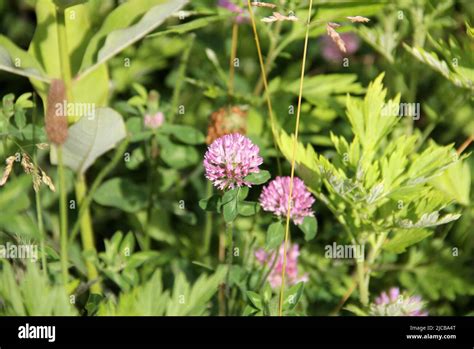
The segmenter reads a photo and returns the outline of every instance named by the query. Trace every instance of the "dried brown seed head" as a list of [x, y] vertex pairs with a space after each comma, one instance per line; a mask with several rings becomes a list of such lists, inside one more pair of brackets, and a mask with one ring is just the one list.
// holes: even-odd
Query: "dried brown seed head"
[[270, 8], [272, 9], [278, 7], [274, 4], [265, 2], [255, 1], [250, 3], [252, 4], [251, 5], [255, 7], [261, 7]]
[[6, 183], [11, 173], [16, 157], [15, 156], [11, 156], [6, 159], [6, 165], [5, 170], [2, 177], [0, 181], [0, 186], [4, 186]]
[[347, 19], [348, 19], [353, 23], [365, 23], [370, 21], [370, 19], [365, 17], [359, 16], [348, 16]]
[[41, 179], [44, 184], [48, 186], [51, 191], [55, 192], [56, 190], [54, 185], [50, 177], [42, 170], [41, 171]]
[[335, 23], [328, 23], [327, 26], [327, 33], [330, 37], [336, 44], [341, 52], [345, 53], [347, 52], [344, 41], [342, 39], [339, 34], [339, 33], [336, 32], [333, 25]]

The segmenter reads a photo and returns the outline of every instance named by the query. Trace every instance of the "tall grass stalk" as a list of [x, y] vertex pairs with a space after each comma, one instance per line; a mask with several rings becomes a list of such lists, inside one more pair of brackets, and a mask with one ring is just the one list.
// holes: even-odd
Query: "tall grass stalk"
[[302, 100], [306, 62], [309, 34], [311, 19], [313, 0], [310, 0], [305, 38], [304, 49], [303, 55], [299, 90], [297, 111], [295, 129], [292, 147], [292, 154], [291, 169], [288, 202], [288, 208], [286, 218], [285, 234], [283, 255], [282, 274], [279, 301], [278, 312], [279, 316], [282, 316], [283, 310], [285, 281], [287, 261], [287, 253], [289, 237], [290, 220], [292, 204], [292, 197], [294, 180], [295, 164], [297, 145], [298, 140], [300, 119]]

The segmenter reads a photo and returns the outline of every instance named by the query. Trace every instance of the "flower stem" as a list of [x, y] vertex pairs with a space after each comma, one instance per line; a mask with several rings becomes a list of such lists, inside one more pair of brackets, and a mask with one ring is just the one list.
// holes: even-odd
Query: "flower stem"
[[[67, 203], [67, 195], [65, 181], [64, 171], [63, 152], [62, 145], [57, 145], [58, 163], [59, 191], [60, 199], [59, 203], [60, 207], [60, 224], [61, 266], [63, 282], [66, 287], [68, 280], [68, 238]], [[65, 17], [65, 11], [57, 7], [56, 11], [57, 31], [61, 74], [65, 84], [68, 99], [71, 99], [72, 91], [71, 72], [67, 40]]]
[[67, 200], [67, 193], [66, 189], [64, 169], [63, 158], [63, 150], [60, 144], [57, 149], [58, 161], [59, 192], [60, 198], [59, 203], [60, 207], [60, 235], [61, 257], [60, 256], [63, 284], [66, 286], [68, 282], [68, 237]]
[[228, 299], [227, 306], [227, 315], [231, 315], [229, 314], [229, 310], [230, 286], [229, 288], [230, 280], [230, 274], [233, 261], [233, 224], [231, 223], [227, 223], [226, 226], [226, 232], [227, 254], [227, 269], [228, 267], [226, 278], [226, 295]]
[[[48, 275], [46, 259], [45, 250], [45, 243], [46, 233], [44, 227], [42, 207], [40, 192], [39, 190], [35, 192], [36, 214], [37, 218], [39, 235], [40, 235], [41, 260], [43, 273], [46, 277]], [[36, 132], [37, 110], [37, 101], [36, 94], [33, 94], [34, 106], [32, 117], [33, 129], [33, 142], [36, 143]], [[33, 161], [36, 167], [38, 167], [37, 150], [36, 146], [33, 155]]]
[[287, 253], [289, 236], [290, 218], [291, 216], [292, 200], [296, 153], [299, 131], [299, 127], [301, 110], [304, 81], [309, 34], [313, 0], [310, 0], [307, 23], [302, 64], [297, 111], [295, 130], [292, 147], [292, 154], [291, 169], [288, 202], [288, 206], [286, 218], [285, 237], [284, 243], [283, 258], [282, 272], [279, 302], [279, 310], [278, 312], [279, 316], [283, 316], [283, 311], [285, 279], [287, 259]]
[[[206, 256], [208, 254], [210, 246], [212, 236], [213, 220], [213, 213], [208, 211], [206, 211], [206, 220], [204, 233], [203, 240], [202, 252], [202, 256]], [[210, 197], [212, 195], [213, 189], [212, 183], [209, 181], [207, 181], [206, 193], [206, 197]]]
[[115, 167], [120, 159], [122, 159], [124, 153], [126, 149], [129, 144], [129, 140], [127, 137], [117, 149], [113, 158], [108, 163], [100, 172], [96, 177], [86, 196], [82, 202], [79, 211], [78, 217], [76, 222], [74, 225], [69, 239], [71, 243], [74, 241], [80, 229], [80, 223], [82, 218], [88, 209], [92, 200], [92, 198], [98, 188], [102, 183], [105, 178]]
[[[94, 234], [92, 226], [92, 222], [89, 207], [90, 206], [86, 206], [80, 219], [81, 234], [83, 247], [83, 251], [85, 254], [96, 253], [96, 250], [94, 240]], [[87, 191], [87, 187], [84, 175], [82, 174], [78, 174], [78, 179], [76, 183], [76, 197], [81, 208], [85, 201]], [[98, 272], [93, 262], [86, 259], [86, 266], [89, 282], [98, 280]], [[91, 292], [94, 293], [99, 294], [103, 291], [100, 284], [98, 281], [91, 285]]]
[[357, 274], [359, 291], [359, 298], [361, 303], [365, 306], [367, 306], [369, 301], [368, 290], [368, 285], [365, 270], [365, 263], [362, 261], [358, 261], [356, 265]]

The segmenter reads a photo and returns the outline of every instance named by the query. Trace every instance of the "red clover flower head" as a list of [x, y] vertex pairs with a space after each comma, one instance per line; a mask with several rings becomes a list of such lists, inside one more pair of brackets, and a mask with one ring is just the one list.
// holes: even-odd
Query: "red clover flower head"
[[252, 143], [250, 139], [238, 133], [225, 135], [217, 139], [209, 146], [204, 158], [205, 177], [221, 190], [234, 189], [235, 187], [250, 186], [252, 185], [243, 179], [250, 174], [259, 172], [259, 166], [263, 163], [263, 159], [259, 155], [259, 147]]
[[[276, 216], [285, 217], [288, 209], [288, 200], [290, 188], [290, 176], [284, 177], [277, 177], [265, 187], [264, 187], [259, 199], [262, 208], [266, 211], [273, 212]], [[306, 187], [303, 181], [299, 177], [294, 177], [292, 195], [292, 199], [291, 218], [296, 225], [301, 224], [306, 216], [313, 216], [312, 206], [315, 200]]]

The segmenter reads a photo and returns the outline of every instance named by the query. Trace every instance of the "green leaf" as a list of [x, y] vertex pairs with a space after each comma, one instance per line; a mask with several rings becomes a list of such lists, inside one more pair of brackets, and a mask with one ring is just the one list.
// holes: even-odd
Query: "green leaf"
[[[79, 173], [85, 173], [90, 166], [92, 166], [97, 159], [108, 151], [112, 149], [122, 140], [126, 137], [125, 125], [121, 115], [112, 109], [108, 108], [98, 108], [93, 118], [83, 117], [75, 124], [69, 128], [69, 134], [67, 140], [63, 146], [63, 158], [64, 164], [73, 170]], [[57, 151], [55, 147], [51, 148], [51, 162], [57, 165]]]
[[252, 184], [259, 185], [266, 183], [271, 177], [271, 175], [268, 171], [264, 170], [261, 170], [257, 173], [253, 173], [245, 177], [244, 180]]
[[169, 141], [161, 142], [162, 148], [160, 154], [161, 158], [166, 164], [172, 168], [177, 169], [182, 169], [194, 165], [199, 162], [200, 156], [198, 152], [194, 147], [175, 144]]
[[146, 190], [142, 187], [125, 178], [114, 178], [105, 182], [98, 188], [93, 197], [94, 201], [104, 206], [113, 207], [120, 209], [126, 212], [133, 213], [145, 208], [147, 204], [147, 198], [148, 196]]
[[223, 205], [223, 213], [224, 219], [226, 223], [229, 223], [234, 221], [238, 214], [238, 202], [237, 198], [234, 198], [234, 199], [228, 202]]
[[246, 216], [246, 217], [255, 215], [260, 211], [260, 207], [259, 203], [255, 202], [241, 201], [238, 205], [238, 211], [239, 215]]
[[40, 63], [32, 56], [17, 46], [6, 37], [0, 34], [0, 69], [8, 72], [44, 82], [49, 83], [50, 80], [44, 71]]
[[344, 309], [358, 316], [366, 316], [368, 315], [367, 312], [356, 306], [351, 304], [350, 304], [346, 306], [345, 305]]
[[462, 205], [468, 206], [470, 202], [471, 176], [469, 166], [467, 162], [458, 161], [457, 163], [450, 167], [440, 176], [435, 177], [429, 182], [435, 187], [446, 195], [449, 199], [453, 199]]
[[303, 294], [304, 286], [304, 282], [299, 282], [291, 287], [291, 288], [285, 291], [283, 309], [288, 310], [293, 310], [296, 306], [301, 298]]
[[216, 212], [220, 212], [221, 204], [221, 196], [218, 195], [214, 195], [207, 199], [203, 199], [199, 201], [199, 205], [203, 210], [207, 211]]
[[167, 35], [172, 34], [184, 34], [188, 32], [193, 31], [193, 32], [198, 29], [209, 26], [211, 23], [227, 19], [233, 15], [231, 12], [223, 14], [208, 16], [189, 21], [183, 24], [176, 25], [168, 27], [166, 30], [161, 31], [148, 35], [147, 38]]
[[380, 74], [374, 81], [370, 83], [365, 97], [363, 102], [347, 96], [347, 116], [352, 126], [353, 131], [364, 149], [369, 152], [374, 152], [380, 145], [381, 140], [389, 133], [400, 119], [397, 115], [381, 115], [385, 105], [391, 105], [398, 106], [400, 99], [399, 95], [395, 98], [385, 103], [385, 99], [387, 91], [383, 86], [382, 81], [385, 74]]
[[[58, 41], [56, 19], [56, 7], [51, 0], [37, 0], [35, 9], [37, 24], [34, 36], [28, 51], [43, 67], [48, 78], [62, 78]], [[91, 22], [93, 7], [88, 4], [82, 4], [66, 10], [66, 31], [72, 74], [75, 75], [79, 69], [86, 46], [89, 42], [90, 36], [94, 33]], [[103, 64], [92, 74], [83, 78], [73, 79], [72, 88], [75, 103], [86, 103], [95, 104], [97, 108], [108, 104], [109, 77], [107, 67]], [[49, 85], [39, 81], [31, 80], [32, 83], [46, 105]]]
[[205, 137], [203, 133], [193, 127], [189, 126], [181, 125], [163, 125], [159, 130], [160, 133], [171, 134], [178, 140], [183, 143], [191, 145], [196, 145], [205, 143]]
[[[346, 95], [347, 93], [356, 94], [362, 94], [365, 90], [357, 80], [357, 74], [333, 74], [321, 75], [319, 74], [315, 76], [309, 77], [305, 80], [303, 94], [304, 98], [312, 103], [316, 104], [332, 95]], [[300, 80], [298, 79], [283, 86], [283, 90], [294, 94], [295, 95], [299, 95]]]
[[247, 296], [251, 302], [257, 309], [262, 310], [263, 308], [263, 304], [262, 299], [260, 295], [256, 293], [251, 291], [248, 291], [246, 292]]
[[[187, 0], [134, 0], [122, 4], [109, 14], [99, 32], [91, 39], [84, 56], [81, 68], [81, 74], [86, 74], [116, 55], [148, 34], [160, 25], [173, 13], [177, 11], [187, 3]], [[100, 44], [105, 38], [105, 44], [99, 49]], [[97, 60], [94, 59], [97, 53]]]
[[384, 243], [383, 249], [387, 251], [399, 254], [405, 252], [407, 247], [411, 246], [432, 235], [434, 232], [424, 229], [412, 229], [408, 230], [399, 230], [395, 233], [394, 237]]
[[84, 3], [88, 1], [89, 0], [53, 0], [56, 5], [57, 6], [62, 9]]
[[273, 223], [268, 227], [266, 235], [266, 249], [268, 250], [272, 250], [277, 248], [280, 247], [284, 239], [285, 231], [285, 229], [282, 223], [283, 222], [278, 221]]
[[308, 241], [312, 240], [316, 235], [317, 234], [318, 226], [317, 219], [314, 217], [309, 216], [305, 217], [302, 223], [303, 224], [298, 225], [298, 226], [303, 232], [305, 236], [305, 240]]

